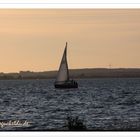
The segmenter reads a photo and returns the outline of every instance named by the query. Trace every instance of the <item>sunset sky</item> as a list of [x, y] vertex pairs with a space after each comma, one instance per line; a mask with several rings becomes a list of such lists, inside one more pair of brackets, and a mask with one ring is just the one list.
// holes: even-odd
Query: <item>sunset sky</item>
[[17, 72], [21, 70], [44, 71], [57, 70], [59, 67], [66, 41], [68, 42], [68, 64], [71, 69], [80, 68], [99, 68], [104, 67], [108, 68], [110, 63], [113, 68], [132, 68], [140, 68], [140, 10], [137, 9], [133, 10], [100, 10], [102, 9], [76, 10], [73, 9], [69, 10], [58, 10], [54, 9], [30, 10], [7, 10], [9, 9], [2, 10], [1, 8], [0, 13], [0, 72]]

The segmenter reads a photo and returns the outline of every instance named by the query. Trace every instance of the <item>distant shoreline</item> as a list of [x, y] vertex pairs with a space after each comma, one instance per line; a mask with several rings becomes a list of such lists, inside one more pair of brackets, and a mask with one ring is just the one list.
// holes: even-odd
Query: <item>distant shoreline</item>
[[[102, 68], [88, 68], [86, 69], [71, 69], [69, 73], [70, 73], [70, 78], [75, 79], [84, 79], [89, 78], [87, 79], [94, 78], [140, 78], [140, 68], [118, 68], [114, 69]], [[20, 79], [18, 80], [27, 79], [55, 79], [57, 75], [57, 71], [49, 71], [39, 72], [25, 71], [21, 71], [18, 73], [0, 73], [0, 80], [5, 80]]]

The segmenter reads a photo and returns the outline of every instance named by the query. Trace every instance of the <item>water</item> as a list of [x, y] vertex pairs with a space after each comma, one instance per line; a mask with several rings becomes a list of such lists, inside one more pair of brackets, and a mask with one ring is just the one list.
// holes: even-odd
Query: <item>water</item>
[[111, 78], [109, 79], [86, 79], [78, 80], [79, 85], [79, 89], [71, 89], [59, 90], [54, 88], [53, 84], [54, 80], [10, 80], [0, 81], [0, 121], [15, 120], [26, 120], [30, 122], [30, 126], [21, 127], [11, 126], [6, 126], [0, 129], [1, 130], [67, 130], [66, 123], [67, 116], [78, 117], [82, 120], [86, 126], [88, 130], [140, 130], [140, 78], [121, 78], [119, 79]]

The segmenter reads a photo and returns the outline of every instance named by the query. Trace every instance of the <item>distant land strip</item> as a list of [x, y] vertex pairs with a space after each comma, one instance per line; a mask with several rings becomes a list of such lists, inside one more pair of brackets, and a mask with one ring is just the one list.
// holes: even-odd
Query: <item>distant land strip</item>
[[[102, 68], [89, 68], [85, 69], [72, 69], [69, 71], [70, 75], [70, 78], [75, 79], [93, 78], [140, 78], [140, 68], [118, 68], [114, 69]], [[47, 71], [41, 72], [25, 71], [21, 71], [18, 73], [5, 73], [1, 72], [0, 75], [0, 80], [20, 79], [55, 79], [57, 75], [57, 71]]]

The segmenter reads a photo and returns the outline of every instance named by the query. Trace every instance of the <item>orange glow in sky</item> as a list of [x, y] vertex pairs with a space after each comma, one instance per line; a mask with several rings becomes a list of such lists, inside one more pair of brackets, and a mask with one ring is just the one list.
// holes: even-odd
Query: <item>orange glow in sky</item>
[[114, 68], [118, 68], [122, 67], [127, 68], [140, 68], [140, 10], [136, 9], [117, 10], [100, 10], [102, 9], [94, 10], [96, 9], [90, 10], [81, 9], [61, 10], [47, 9], [41, 10], [37, 9], [27, 10], [28, 9], [23, 10], [19, 9], [15, 10], [0, 9], [0, 72], [17, 72], [21, 70], [41, 71], [58, 70], [63, 51], [66, 41], [68, 42], [68, 64], [71, 69], [80, 68], [90, 68], [109, 67], [110, 63]]

